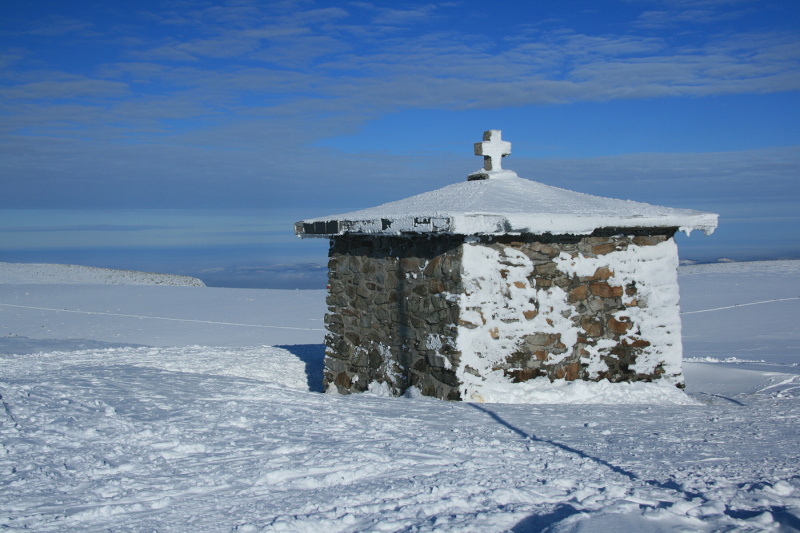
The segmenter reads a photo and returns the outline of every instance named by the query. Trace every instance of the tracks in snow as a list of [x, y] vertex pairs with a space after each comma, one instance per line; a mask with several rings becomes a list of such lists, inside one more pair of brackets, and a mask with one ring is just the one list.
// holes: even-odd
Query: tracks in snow
[[207, 324], [259, 328], [311, 331], [325, 331], [324, 328], [307, 328], [288, 326], [283, 326], [256, 324], [247, 324], [227, 322], [190, 319], [141, 315], [95, 311], [89, 311], [51, 308], [45, 307], [0, 303], [0, 307], [9, 307], [48, 311], [62, 313], [70, 313], [92, 315], [98, 315], [157, 320]]

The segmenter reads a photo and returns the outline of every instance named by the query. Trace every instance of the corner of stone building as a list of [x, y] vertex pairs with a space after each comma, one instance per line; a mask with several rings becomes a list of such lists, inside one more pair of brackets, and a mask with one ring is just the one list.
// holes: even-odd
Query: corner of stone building
[[365, 391], [373, 381], [385, 385], [394, 395], [402, 395], [410, 386], [419, 389], [421, 394], [446, 399], [459, 399], [452, 369], [458, 362], [454, 336], [458, 319], [458, 306], [454, 295], [460, 291], [458, 242], [452, 237], [410, 236], [405, 237], [344, 235], [333, 238], [329, 254], [328, 313], [325, 320], [327, 329], [324, 386], [334, 386], [342, 394]]

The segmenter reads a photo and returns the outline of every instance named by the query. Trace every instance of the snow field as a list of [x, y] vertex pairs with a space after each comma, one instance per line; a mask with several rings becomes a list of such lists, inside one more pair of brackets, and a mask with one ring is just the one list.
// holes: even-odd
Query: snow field
[[106, 285], [13, 285], [0, 283], [0, 353], [7, 353], [126, 346], [241, 346], [322, 344], [324, 336], [323, 316], [326, 311], [324, 291], [259, 290], [153, 286]]
[[[688, 405], [666, 404], [647, 398], [596, 391], [582, 404], [519, 405], [451, 403], [417, 397], [391, 398], [372, 393], [349, 396], [321, 394], [321, 331], [322, 291], [235, 291], [201, 288], [0, 284], [0, 303], [24, 307], [0, 307], [0, 325], [17, 336], [0, 336], [0, 527], [10, 531], [379, 531], [800, 531], [800, 459], [797, 446], [800, 411], [800, 344], [792, 301], [684, 315], [684, 332], [692, 335], [685, 355], [718, 362], [745, 353], [762, 362], [685, 363]], [[775, 273], [752, 266], [750, 271], [680, 274], [684, 312], [782, 297], [798, 286], [798, 268]], [[767, 338], [778, 351], [758, 352], [759, 340]], [[561, 397], [573, 401], [582, 396], [574, 389]], [[751, 324], [756, 308], [762, 318]]]
[[[731, 527], [754, 531], [777, 524], [762, 515], [800, 506], [796, 444], [797, 394], [769, 391], [751, 396], [746, 406], [710, 396], [699, 406], [588, 405], [542, 406], [455, 404], [426, 399], [389, 399], [369, 394], [341, 397], [308, 392], [300, 381], [287, 384], [173, 369], [169, 360], [158, 368], [150, 364], [154, 351], [125, 349], [46, 357], [50, 363], [31, 368], [16, 364], [1, 384], [5, 413], [0, 471], [7, 482], [0, 504], [2, 526], [50, 531], [76, 531], [89, 529], [190, 531], [228, 530], [252, 525], [254, 531], [409, 531], [502, 531], [520, 524], [550, 526], [549, 519], [623, 514], [644, 524], [653, 521], [716, 532]], [[245, 351], [209, 350], [209, 356], [234, 358]], [[276, 350], [272, 355], [290, 361], [289, 355]]]
[[[800, 261], [769, 261], [763, 262], [715, 264], [684, 267], [679, 269], [679, 278], [683, 327], [682, 333], [685, 358], [708, 357], [722, 359], [733, 357], [744, 360], [760, 360], [789, 365], [800, 364], [800, 322], [796, 319], [800, 314]], [[753, 305], [742, 305], [756, 302], [766, 302]]]

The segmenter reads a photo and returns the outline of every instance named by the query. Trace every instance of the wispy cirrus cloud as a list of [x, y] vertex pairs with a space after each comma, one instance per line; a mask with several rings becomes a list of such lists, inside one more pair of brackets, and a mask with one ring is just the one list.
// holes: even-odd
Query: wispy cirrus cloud
[[46, 71], [28, 73], [19, 79], [19, 83], [11, 84], [0, 88], [0, 98], [17, 101], [46, 100], [56, 104], [61, 100], [74, 100], [118, 97], [128, 92], [129, 88], [127, 84], [123, 82], [100, 79], [60, 72]]
[[428, 4], [401, 9], [381, 7], [369, 2], [354, 2], [350, 4], [362, 9], [369, 14], [369, 22], [373, 25], [403, 27], [416, 23], [423, 22], [429, 22], [434, 18], [438, 18], [438, 14], [442, 7], [454, 7], [458, 5], [452, 2], [444, 5]]
[[646, 10], [639, 14], [634, 23], [635, 27], [655, 29], [698, 27], [714, 23], [737, 20], [752, 14], [756, 11], [751, 0], [628, 0], [632, 3], [646, 7]]
[[79, 225], [36, 226], [26, 226], [6, 228], [5, 231], [11, 233], [46, 233], [77, 232], [132, 232], [162, 230], [170, 230], [177, 229], [173, 226], [159, 225], [133, 225], [111, 224], [83, 224]]
[[[361, 1], [332, 6], [310, 2], [244, 2], [179, 3], [177, 8], [138, 9], [128, 12], [109, 6], [119, 19], [103, 20], [47, 17], [29, 20], [24, 29], [33, 40], [14, 41], [10, 67], [0, 74], [3, 171], [25, 201], [96, 203], [179, 205], [248, 202], [280, 203], [303, 188], [294, 183], [325, 183], [325, 178], [358, 185], [360, 191], [374, 189], [365, 176], [382, 176], [414, 166], [382, 153], [356, 161], [316, 145], [320, 140], [352, 133], [369, 121], [406, 110], [490, 110], [626, 100], [800, 91], [800, 35], [785, 29], [734, 31], [727, 21], [741, 19], [740, 10], [753, 9], [756, 2], [683, 1], [633, 2], [635, 14], [614, 24], [577, 28], [566, 18], [533, 15], [501, 25], [479, 6], [456, 3], [404, 5], [401, 9]], [[655, 20], [678, 22], [694, 13], [690, 32], [660, 31]], [[62, 54], [46, 45], [57, 35], [69, 35]], [[341, 189], [328, 196], [339, 201], [353, 194]]]
[[[132, 111], [131, 120], [139, 116], [137, 109], [166, 102], [188, 110], [194, 102], [197, 116], [246, 111], [251, 105], [280, 108], [290, 102], [327, 101], [330, 113], [352, 113], [356, 107], [381, 114], [408, 107], [465, 108], [656, 97], [671, 95], [699, 95], [800, 90], [800, 40], [797, 35], [784, 32], [710, 35], [689, 45], [666, 34], [657, 36], [629, 34], [587, 34], [564, 28], [531, 31], [523, 26], [499, 36], [458, 31], [456, 24], [444, 31], [429, 19], [456, 19], [455, 8], [427, 5], [401, 11], [360, 3], [334, 8], [302, 9], [243, 3], [174, 13], [152, 13], [148, 16], [166, 26], [192, 26], [196, 32], [150, 37], [144, 34], [135, 39], [136, 25], [126, 28], [118, 56], [134, 59], [99, 63], [80, 75], [62, 71], [19, 71], [6, 78], [2, 93], [6, 100], [39, 100], [42, 108], [60, 106], [59, 99], [81, 100], [123, 117], [126, 109]], [[362, 36], [346, 24], [358, 21], [397, 23], [397, 33], [378, 36]], [[106, 29], [104, 39], [114, 40], [113, 29]], [[414, 26], [414, 33], [408, 33], [405, 26]]]

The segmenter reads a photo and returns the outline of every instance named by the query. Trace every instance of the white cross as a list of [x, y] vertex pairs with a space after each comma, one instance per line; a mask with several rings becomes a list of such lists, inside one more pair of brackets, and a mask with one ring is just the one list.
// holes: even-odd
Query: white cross
[[497, 171], [502, 170], [501, 163], [502, 158], [511, 153], [511, 143], [501, 139], [501, 130], [489, 130], [484, 132], [483, 137], [483, 142], [474, 144], [474, 151], [475, 155], [482, 155], [484, 158], [484, 170], [489, 171]]

